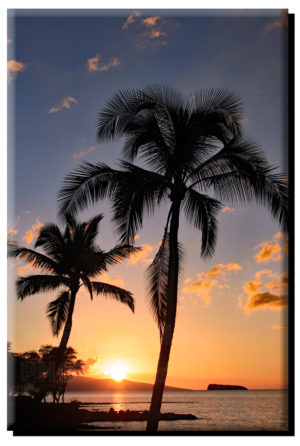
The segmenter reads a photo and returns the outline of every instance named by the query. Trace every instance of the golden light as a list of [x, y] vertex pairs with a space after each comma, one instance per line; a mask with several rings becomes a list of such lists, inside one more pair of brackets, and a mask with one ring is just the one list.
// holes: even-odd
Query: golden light
[[116, 381], [122, 381], [126, 376], [127, 371], [121, 364], [119, 360], [118, 362], [107, 371], [104, 372], [106, 376], [107, 374], [111, 375], [112, 378]]

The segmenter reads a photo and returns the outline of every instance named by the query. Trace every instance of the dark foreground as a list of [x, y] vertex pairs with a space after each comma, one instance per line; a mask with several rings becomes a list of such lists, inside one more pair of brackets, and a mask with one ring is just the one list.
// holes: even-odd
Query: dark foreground
[[[108, 411], [90, 411], [79, 407], [88, 404], [80, 402], [62, 403], [58, 404], [37, 402], [29, 397], [20, 397], [18, 398], [8, 397], [8, 413], [9, 417], [8, 426], [8, 430], [12, 430], [16, 434], [20, 433], [24, 434], [29, 433], [42, 434], [46, 432], [48, 434], [52, 432], [57, 434], [69, 431], [76, 432], [76, 431], [100, 429], [85, 423], [105, 421], [113, 422], [120, 421], [146, 421], [148, 416], [149, 411], [139, 411], [125, 410], [116, 411], [112, 408]], [[195, 420], [198, 418], [191, 414], [161, 413], [160, 420], [170, 421], [175, 420]], [[104, 427], [101, 429], [112, 429], [113, 425], [109, 427]]]

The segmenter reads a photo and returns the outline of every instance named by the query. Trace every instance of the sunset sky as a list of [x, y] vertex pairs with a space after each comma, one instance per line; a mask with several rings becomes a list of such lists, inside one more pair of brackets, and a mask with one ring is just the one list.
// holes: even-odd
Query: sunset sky
[[[8, 235], [17, 237], [21, 244], [32, 248], [42, 224], [57, 221], [56, 199], [64, 177], [82, 161], [102, 161], [115, 168], [121, 156], [122, 142], [97, 144], [96, 139], [97, 116], [100, 110], [117, 90], [125, 88], [138, 88], [150, 83], [165, 83], [174, 87], [187, 96], [202, 88], [216, 87], [229, 88], [243, 99], [245, 106], [244, 132], [260, 142], [271, 164], [278, 166], [278, 172], [286, 172], [287, 137], [286, 50], [287, 18], [284, 10], [189, 11], [146, 10], [58, 12], [9, 11], [8, 32], [8, 76], [9, 182]], [[200, 257], [201, 234], [181, 220], [180, 239], [185, 248], [184, 271], [179, 286], [179, 306], [167, 381], [169, 385], [203, 390], [210, 383], [236, 384], [254, 388], [287, 388], [287, 238], [266, 209], [255, 205], [239, 206], [224, 202], [219, 217], [218, 243], [213, 259], [203, 261]], [[80, 291], [76, 304], [70, 343], [78, 352], [78, 357], [87, 361], [86, 374], [102, 378], [119, 361], [127, 373], [127, 379], [149, 382], [154, 381], [159, 351], [159, 332], [148, 307], [144, 272], [159, 248], [168, 209], [160, 209], [153, 217], [145, 219], [143, 229], [139, 231], [136, 243], [143, 251], [110, 270], [101, 280], [116, 284], [133, 292], [136, 303], [135, 315], [124, 305], [97, 296], [92, 303], [86, 292]], [[17, 303], [14, 286], [15, 275], [32, 274], [32, 268], [10, 259], [8, 270], [8, 339], [12, 342], [14, 351], [37, 349], [43, 344], [58, 345], [59, 339], [53, 338], [45, 311], [47, 303], [56, 296], [49, 294], [33, 296]], [[79, 216], [81, 220], [100, 212], [104, 214], [98, 241], [102, 248], [109, 249], [118, 242], [111, 219], [110, 204], [102, 201]]]

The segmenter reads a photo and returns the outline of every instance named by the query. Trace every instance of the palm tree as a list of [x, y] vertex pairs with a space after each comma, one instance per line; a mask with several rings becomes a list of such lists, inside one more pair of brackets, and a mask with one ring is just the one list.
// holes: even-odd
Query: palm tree
[[[88, 205], [109, 196], [113, 204], [113, 218], [119, 231], [121, 243], [133, 240], [137, 230], [142, 226], [144, 213], [152, 214], [161, 203], [170, 202], [169, 211], [162, 241], [158, 252], [147, 272], [151, 307], [160, 330], [161, 346], [147, 429], [152, 432], [157, 429], [176, 317], [178, 278], [182, 256], [182, 248], [178, 240], [179, 223], [181, 210], [185, 215], [186, 219], [202, 232], [201, 257], [212, 256], [216, 244], [217, 224], [216, 216], [222, 205], [221, 201], [246, 203], [254, 201], [269, 208], [273, 215], [287, 231], [288, 194], [285, 178], [276, 172], [267, 160], [258, 144], [242, 135], [243, 110], [242, 101], [229, 90], [213, 89], [199, 91], [186, 100], [175, 90], [166, 86], [149, 86], [144, 89], [120, 91], [112, 98], [100, 114], [97, 136], [99, 141], [125, 137], [123, 152], [128, 161], [122, 161], [118, 171], [102, 163], [92, 164], [85, 162], [66, 177], [63, 187], [59, 194], [60, 212], [74, 214]], [[143, 168], [132, 163], [139, 154], [143, 163]]]
[[63, 233], [56, 224], [43, 225], [34, 247], [43, 247], [44, 253], [24, 247], [20, 247], [14, 243], [10, 243], [8, 252], [9, 256], [17, 258], [29, 263], [34, 267], [44, 269], [48, 274], [31, 275], [24, 277], [19, 277], [16, 282], [18, 299], [22, 300], [28, 296], [42, 292], [60, 289], [58, 297], [47, 305], [47, 314], [50, 319], [53, 335], [57, 336], [64, 325], [64, 328], [58, 350], [62, 355], [67, 346], [72, 327], [72, 320], [76, 297], [81, 285], [88, 290], [92, 301], [94, 294], [102, 294], [106, 297], [110, 297], [127, 305], [134, 313], [134, 301], [131, 293], [119, 287], [110, 284], [92, 280], [102, 273], [107, 271], [110, 266], [121, 261], [139, 249], [126, 244], [118, 245], [106, 252], [95, 246], [95, 239], [98, 234], [98, 226], [103, 216], [99, 214], [87, 222], [79, 223], [69, 216]]

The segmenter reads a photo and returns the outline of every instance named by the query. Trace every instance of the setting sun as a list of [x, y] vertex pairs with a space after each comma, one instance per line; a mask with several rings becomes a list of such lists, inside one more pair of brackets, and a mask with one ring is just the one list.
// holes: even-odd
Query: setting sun
[[106, 376], [107, 375], [111, 375], [112, 378], [116, 381], [121, 381], [126, 377], [127, 371], [121, 364], [119, 360], [117, 363], [108, 370], [104, 372]]

